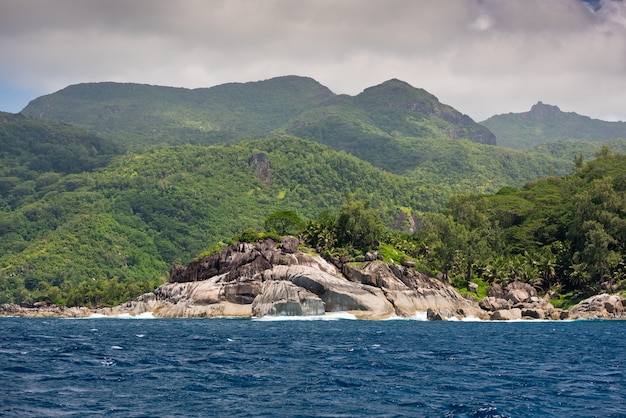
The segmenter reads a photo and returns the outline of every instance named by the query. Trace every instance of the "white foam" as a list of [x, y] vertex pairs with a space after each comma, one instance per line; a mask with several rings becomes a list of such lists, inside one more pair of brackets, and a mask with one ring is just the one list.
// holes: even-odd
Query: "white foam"
[[324, 321], [347, 320], [355, 320], [358, 318], [354, 315], [346, 312], [334, 312], [322, 315], [306, 316], [265, 316], [258, 318], [253, 318], [253, 320], [258, 321]]
[[111, 318], [108, 316], [103, 314], [95, 313], [94, 313], [89, 316], [90, 317], [82, 318], [75, 318], [78, 319], [94, 319], [107, 318]]
[[428, 321], [427, 316], [427, 312], [425, 311], [421, 312], [416, 312], [414, 316], [412, 317], [410, 317], [410, 319], [420, 321]]
[[117, 315], [111, 315], [111, 316], [98, 313], [95, 313], [84, 319], [101, 319], [105, 318], [109, 319], [155, 319], [155, 318], [152, 312], [145, 312], [138, 315], [133, 315], [126, 313], [121, 314]]
[[471, 316], [467, 316], [469, 317], [463, 317], [459, 319], [460, 318], [454, 317], [446, 318], [447, 321], [454, 322], [486, 322], [481, 319], [477, 317]]

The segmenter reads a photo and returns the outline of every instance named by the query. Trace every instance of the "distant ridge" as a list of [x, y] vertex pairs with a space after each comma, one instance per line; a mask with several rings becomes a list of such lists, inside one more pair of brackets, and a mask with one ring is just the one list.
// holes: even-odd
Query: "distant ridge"
[[[440, 102], [429, 93], [396, 79], [369, 88], [357, 96], [337, 95], [313, 79], [299, 76], [284, 76], [262, 81], [245, 83], [229, 83], [208, 88], [188, 89], [125, 83], [90, 83], [74, 85], [31, 101], [22, 113], [30, 117], [57, 120], [78, 125], [107, 136], [122, 138], [131, 145], [146, 145], [158, 143], [177, 144], [215, 144], [261, 137], [275, 131], [285, 131], [317, 140], [338, 149], [348, 150], [341, 143], [357, 140], [363, 145], [373, 132], [378, 137], [390, 138], [404, 136], [434, 139], [464, 139], [485, 144], [495, 144], [495, 136], [486, 128], [474, 122], [471, 118]], [[329, 131], [338, 121], [342, 129]], [[333, 139], [326, 138], [322, 132], [329, 133]]]
[[572, 112], [562, 112], [558, 106], [545, 104], [539, 101], [527, 112], [496, 115], [480, 123], [492, 131], [498, 137], [498, 145], [511, 148], [528, 149], [540, 144], [556, 142], [562, 140], [568, 140], [582, 142], [597, 142], [620, 138], [626, 138], [626, 122], [611, 122], [594, 119]]

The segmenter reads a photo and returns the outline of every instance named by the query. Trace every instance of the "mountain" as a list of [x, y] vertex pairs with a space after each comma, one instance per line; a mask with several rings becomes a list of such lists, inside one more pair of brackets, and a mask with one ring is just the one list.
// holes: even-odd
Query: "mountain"
[[286, 130], [295, 135], [316, 140], [333, 148], [343, 150], [386, 170], [395, 173], [405, 173], [417, 167], [425, 156], [421, 146], [422, 141], [448, 142], [450, 139], [465, 140], [482, 144], [496, 145], [496, 138], [490, 131], [449, 106], [440, 103], [437, 98], [424, 90], [415, 88], [404, 82], [395, 79], [367, 89], [355, 97], [339, 96], [333, 101], [308, 111], [293, 120]]
[[[346, 151], [381, 167], [381, 157], [390, 160], [403, 153], [402, 137], [412, 137], [443, 140], [462, 139], [488, 144], [495, 144], [495, 136], [487, 129], [449, 106], [439, 103], [436, 97], [399, 80], [392, 80], [368, 89], [356, 96], [336, 95], [313, 79], [294, 76], [286, 76], [263, 81], [247, 83], [231, 83], [213, 87], [193, 90], [135, 84], [105, 83], [90, 83], [71, 86], [52, 94], [35, 99], [21, 113], [34, 118], [59, 120], [86, 128], [106, 137], [112, 137], [134, 146], [162, 143], [173, 144], [215, 144], [262, 137], [271, 132], [281, 131], [321, 142], [333, 148]], [[411, 167], [409, 155], [402, 167]]]
[[310, 78], [291, 76], [286, 76], [258, 82], [225, 84], [209, 88], [189, 89], [126, 83], [115, 83], [109, 82], [72, 85], [57, 92], [34, 100], [20, 113], [36, 118], [57, 120], [81, 126], [108, 137], [121, 138], [130, 145], [142, 145], [159, 143], [176, 144], [189, 143], [206, 145], [260, 137], [281, 126], [300, 113], [335, 97], [330, 90]]
[[528, 149], [540, 144], [556, 142], [560, 140], [570, 140], [584, 142], [592, 142], [605, 141], [618, 138], [626, 138], [626, 122], [611, 122], [594, 119], [571, 112], [562, 112], [559, 107], [538, 102], [528, 112], [503, 114], [494, 116], [480, 123], [492, 131], [498, 139], [498, 145], [513, 148]]
[[[265, 218], [279, 211], [293, 211], [306, 221], [316, 219], [323, 211], [335, 212], [349, 195], [367, 198], [390, 230], [410, 232], [418, 229], [425, 213], [445, 210], [454, 194], [505, 192], [547, 174], [570, 175], [575, 165], [584, 164], [579, 154], [607, 153], [606, 143], [559, 141], [526, 151], [494, 146], [494, 135], [428, 93], [395, 79], [367, 89], [358, 96], [336, 95], [312, 79], [290, 76], [253, 83], [233, 83], [206, 89], [191, 90], [134, 84], [102, 83], [75, 85], [35, 100], [20, 115], [0, 114], [0, 302], [46, 299], [63, 303], [102, 303], [99, 295], [108, 294], [106, 303], [119, 302], [159, 284], [171, 263], [183, 263], [249, 229], [263, 231]], [[612, 151], [626, 151], [626, 140], [611, 140]], [[442, 242], [424, 247], [436, 249], [450, 241], [450, 234], [443, 234]], [[406, 249], [418, 255], [423, 253], [415, 243], [408, 243]], [[442, 267], [435, 263], [426, 269], [434, 271]]]

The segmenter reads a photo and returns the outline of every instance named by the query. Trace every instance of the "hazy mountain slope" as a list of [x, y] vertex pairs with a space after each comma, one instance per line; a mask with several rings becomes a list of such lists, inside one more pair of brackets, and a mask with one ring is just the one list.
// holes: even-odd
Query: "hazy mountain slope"
[[404, 173], [417, 168], [422, 158], [421, 149], [411, 146], [413, 142], [419, 144], [424, 140], [435, 140], [443, 144], [451, 139], [466, 139], [478, 143], [495, 144], [495, 137], [491, 132], [447, 105], [441, 104], [436, 97], [421, 89], [415, 88], [406, 83], [395, 79], [367, 89], [357, 96], [338, 96], [335, 100], [303, 113], [293, 120], [287, 131], [298, 136], [311, 139], [350, 153], [388, 171], [396, 173]]
[[141, 145], [158, 143], [179, 144], [185, 143], [202, 144], [213, 144], [261, 136], [281, 126], [298, 114], [335, 96], [330, 90], [308, 77], [286, 76], [258, 82], [244, 83], [230, 83], [209, 88], [189, 89], [123, 83], [89, 83], [70, 86], [55, 93], [35, 99], [21, 113], [32, 117], [58, 120], [90, 128], [94, 131], [125, 140], [128, 144]]
[[626, 122], [610, 122], [594, 119], [571, 112], [563, 112], [556, 106], [549, 105], [538, 102], [528, 112], [503, 114], [494, 116], [480, 123], [492, 131], [498, 139], [498, 145], [513, 148], [528, 149], [540, 144], [555, 142], [561, 140], [571, 140], [587, 142], [592, 141], [604, 141], [616, 138], [626, 138]]
[[[336, 116], [349, 125], [358, 125], [365, 129], [347, 133], [349, 138], [343, 136], [344, 132], [330, 132], [331, 139], [311, 135], [311, 139], [315, 139], [334, 147], [333, 142], [341, 143], [355, 138], [365, 143], [358, 135], [373, 130], [392, 137], [397, 134], [429, 138], [456, 139], [462, 138], [481, 143], [495, 144], [495, 137], [487, 129], [450, 107], [442, 104], [432, 95], [398, 80], [392, 80], [368, 89], [356, 96], [337, 96], [325, 87], [310, 78], [288, 76], [250, 83], [230, 83], [209, 88], [192, 90], [135, 84], [105, 83], [93, 83], [70, 86], [58, 92], [33, 100], [21, 113], [33, 117], [59, 120], [87, 127], [96, 131], [124, 139], [133, 144], [165, 143], [174, 144], [186, 143], [211, 144], [262, 136], [276, 129], [285, 129], [295, 134], [315, 132], [317, 124], [323, 127], [334, 124], [332, 118]], [[313, 125], [313, 130], [302, 129]]]

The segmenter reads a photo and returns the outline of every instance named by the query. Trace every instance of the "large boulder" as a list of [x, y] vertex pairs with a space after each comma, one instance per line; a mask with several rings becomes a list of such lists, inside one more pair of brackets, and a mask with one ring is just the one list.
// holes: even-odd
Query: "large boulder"
[[584, 300], [570, 310], [570, 317], [574, 319], [583, 318], [618, 319], [616, 318], [626, 319], [626, 314], [625, 310], [626, 306], [626, 300], [619, 295], [612, 295], [606, 293], [597, 295]]
[[283, 269], [291, 282], [319, 296], [326, 303], [326, 312], [349, 311], [360, 317], [377, 318], [386, 318], [395, 312], [392, 305], [385, 297], [381, 290], [371, 286], [366, 286], [348, 281], [343, 278], [331, 275], [306, 266], [275, 266], [272, 271]]
[[396, 315], [403, 317], [408, 317], [413, 316], [417, 313], [426, 312], [430, 309], [437, 312], [444, 318], [463, 318], [467, 317], [480, 318], [485, 318], [485, 313], [473, 302], [466, 299], [452, 288], [418, 288], [418, 289], [399, 291], [385, 291], [385, 295], [395, 308]]
[[503, 299], [505, 294], [504, 290], [500, 284], [493, 282], [491, 282], [487, 290], [487, 296], [490, 297], [501, 299]]
[[289, 236], [282, 238], [281, 242], [280, 247], [285, 253], [292, 254], [296, 253], [300, 242], [298, 238], [290, 236]]
[[498, 310], [494, 312], [490, 315], [490, 320], [517, 320], [522, 319], [522, 310], [518, 308], [511, 308], [513, 309]]
[[504, 299], [509, 300], [515, 304], [517, 303], [530, 302], [532, 298], [537, 296], [536, 290], [529, 284], [518, 281], [515, 281], [507, 285], [505, 292]]
[[514, 305], [510, 300], [488, 296], [484, 297], [479, 303], [479, 307], [487, 311], [493, 312], [498, 310], [502, 310], [509, 309]]
[[280, 281], [273, 280], [264, 282], [260, 293], [255, 299], [251, 307], [253, 316], [258, 317], [269, 316], [300, 316], [323, 315], [325, 312], [325, 304], [318, 296], [288, 281]]

